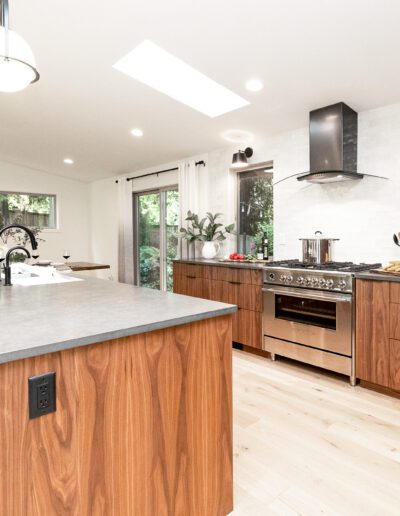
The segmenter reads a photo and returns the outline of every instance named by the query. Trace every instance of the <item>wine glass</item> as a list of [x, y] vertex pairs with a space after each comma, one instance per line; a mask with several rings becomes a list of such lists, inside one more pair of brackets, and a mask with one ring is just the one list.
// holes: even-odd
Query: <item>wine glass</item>
[[67, 260], [70, 258], [70, 251], [68, 250], [64, 250], [63, 253], [63, 257], [66, 261]]

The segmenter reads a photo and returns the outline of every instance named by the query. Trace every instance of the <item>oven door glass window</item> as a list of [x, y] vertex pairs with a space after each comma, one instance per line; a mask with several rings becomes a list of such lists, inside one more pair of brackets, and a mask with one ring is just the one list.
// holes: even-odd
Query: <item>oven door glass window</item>
[[336, 303], [331, 301], [319, 300], [298, 297], [294, 297], [289, 295], [275, 295], [275, 318], [289, 321], [316, 326], [332, 330], [336, 330]]

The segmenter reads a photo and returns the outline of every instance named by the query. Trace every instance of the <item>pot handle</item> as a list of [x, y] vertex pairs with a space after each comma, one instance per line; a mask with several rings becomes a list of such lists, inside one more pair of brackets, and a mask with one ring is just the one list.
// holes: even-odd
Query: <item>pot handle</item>
[[315, 236], [319, 235], [322, 236], [322, 231], [318, 230], [316, 231], [315, 232]]
[[215, 241], [214, 240], [214, 244], [216, 247], [216, 254], [218, 254], [220, 250], [220, 246], [219, 242]]

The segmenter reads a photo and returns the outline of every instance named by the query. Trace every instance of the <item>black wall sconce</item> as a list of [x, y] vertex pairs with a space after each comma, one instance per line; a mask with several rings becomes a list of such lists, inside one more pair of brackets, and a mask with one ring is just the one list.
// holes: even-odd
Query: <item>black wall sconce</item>
[[232, 168], [239, 168], [246, 167], [248, 163], [248, 158], [251, 158], [253, 154], [253, 149], [249, 147], [247, 147], [244, 151], [242, 150], [238, 150], [238, 152], [234, 154], [233, 153], [232, 164]]

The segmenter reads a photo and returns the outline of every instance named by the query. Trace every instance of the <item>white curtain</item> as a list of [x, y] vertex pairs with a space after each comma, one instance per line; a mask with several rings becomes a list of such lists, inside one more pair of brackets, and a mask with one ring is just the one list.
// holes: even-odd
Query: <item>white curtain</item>
[[118, 187], [119, 193], [119, 229], [118, 272], [118, 282], [134, 284], [133, 235], [133, 209], [132, 186], [132, 181], [127, 181], [125, 177], [119, 179]]
[[[195, 160], [179, 163], [179, 192], [180, 214], [180, 227], [187, 227], [187, 223], [185, 219], [189, 210], [195, 213], [199, 214], [199, 195], [200, 189], [199, 170], [199, 166], [196, 167]], [[186, 240], [181, 239], [180, 246], [180, 258], [187, 258], [193, 256], [194, 246], [189, 247]]]

